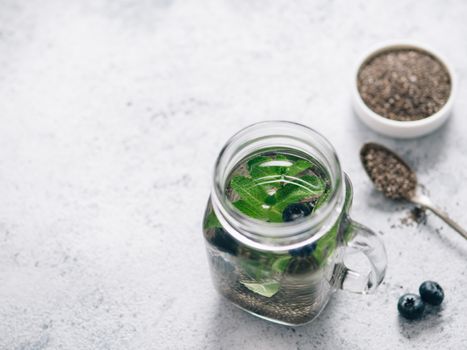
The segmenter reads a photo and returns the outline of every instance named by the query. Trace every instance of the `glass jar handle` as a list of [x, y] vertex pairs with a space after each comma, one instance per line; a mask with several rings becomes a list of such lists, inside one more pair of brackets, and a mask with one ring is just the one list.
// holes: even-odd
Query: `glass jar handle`
[[349, 219], [349, 221], [352, 237], [347, 243], [345, 250], [345, 254], [359, 253], [363, 253], [368, 260], [371, 270], [368, 274], [363, 274], [349, 268], [344, 265], [343, 266], [340, 288], [344, 290], [350, 291], [355, 293], [366, 294], [374, 292], [383, 279], [385, 275], [387, 264], [387, 257], [384, 245], [378, 235], [366, 227]]

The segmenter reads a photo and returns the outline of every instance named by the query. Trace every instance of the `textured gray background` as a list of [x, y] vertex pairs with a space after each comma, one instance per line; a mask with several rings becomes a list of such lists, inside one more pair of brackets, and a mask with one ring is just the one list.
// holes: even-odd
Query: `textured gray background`
[[[467, 243], [432, 215], [425, 226], [400, 224], [410, 206], [389, 202], [373, 190], [358, 161], [358, 149], [365, 140], [378, 140], [400, 151], [418, 171], [419, 177], [437, 203], [466, 226], [467, 133], [467, 88], [463, 82], [467, 73], [467, 3], [463, 1], [305, 1], [217, 0], [207, 1], [137, 0], [32, 1], [1, 0], [0, 9], [0, 350], [88, 349], [427, 349], [467, 349], [467, 282], [466, 267]], [[302, 122], [323, 132], [333, 143], [356, 189], [352, 217], [383, 233], [389, 256], [387, 279], [376, 294], [368, 297], [338, 292], [318, 320], [301, 328], [282, 327], [254, 318], [223, 301], [212, 288], [200, 230], [203, 209], [209, 192], [212, 166], [219, 149], [233, 132], [248, 124], [265, 119], [287, 119]], [[428, 137], [408, 142], [379, 137], [360, 123], [350, 111], [349, 86], [353, 64], [360, 53], [378, 41], [396, 38], [418, 39], [438, 48], [451, 60], [460, 80], [454, 115], [447, 125]], [[437, 280], [445, 287], [447, 297], [443, 308], [420, 322], [409, 323], [397, 317], [396, 302], [400, 293], [417, 290], [419, 283], [427, 278]]]

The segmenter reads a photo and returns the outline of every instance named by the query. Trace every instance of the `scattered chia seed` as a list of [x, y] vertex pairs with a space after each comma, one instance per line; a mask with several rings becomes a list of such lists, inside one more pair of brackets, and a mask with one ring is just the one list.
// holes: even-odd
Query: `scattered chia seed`
[[419, 206], [415, 206], [408, 212], [406, 216], [400, 219], [400, 223], [404, 226], [409, 227], [413, 226], [414, 224], [419, 225], [425, 225], [427, 221], [426, 210]]
[[410, 218], [418, 224], [425, 224], [427, 220], [426, 214], [426, 210], [421, 207], [417, 206], [410, 211]]
[[409, 198], [414, 195], [417, 183], [416, 175], [405, 162], [391, 151], [380, 145], [373, 143], [367, 143], [362, 147], [360, 155], [364, 167], [367, 173], [379, 191], [383, 192], [385, 196], [392, 199]]
[[451, 91], [451, 79], [446, 67], [437, 59], [425, 51], [410, 49], [395, 49], [383, 52], [373, 57], [362, 66], [358, 74], [358, 90], [365, 104], [374, 112], [386, 118], [401, 121], [410, 121], [422, 119], [430, 116], [437, 112], [444, 106], [448, 99]]

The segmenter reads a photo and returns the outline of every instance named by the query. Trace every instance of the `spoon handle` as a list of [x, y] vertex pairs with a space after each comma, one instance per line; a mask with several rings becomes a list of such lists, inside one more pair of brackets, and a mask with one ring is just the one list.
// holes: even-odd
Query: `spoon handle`
[[433, 205], [433, 204], [429, 198], [423, 195], [417, 195], [410, 199], [413, 202], [420, 205], [425, 208], [430, 210], [439, 217], [443, 220], [452, 228], [460, 234], [467, 240], [467, 231], [464, 229], [456, 222], [449, 217], [447, 213]]
[[466, 239], [467, 239], [467, 231], [464, 229], [457, 223], [448, 216], [447, 213], [433, 206], [426, 206], [426, 207], [443, 220], [451, 227], [460, 234]]

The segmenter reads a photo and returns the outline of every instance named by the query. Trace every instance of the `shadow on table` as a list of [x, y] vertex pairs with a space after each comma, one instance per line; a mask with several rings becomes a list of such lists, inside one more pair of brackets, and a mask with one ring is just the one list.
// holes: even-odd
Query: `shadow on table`
[[[459, 258], [464, 259], [467, 254], [467, 247], [464, 243], [464, 239], [455, 231], [444, 223], [440, 221], [436, 224], [435, 220], [429, 220], [425, 223], [420, 225], [424, 232], [427, 236], [427, 240], [432, 240], [436, 242], [436, 244], [443, 245], [451, 249], [452, 253], [456, 254]], [[431, 216], [436, 219], [434, 215]]]
[[[287, 326], [276, 324], [262, 319], [246, 312], [235, 306], [224, 298], [219, 296], [217, 304], [217, 311], [211, 322], [210, 328], [205, 337], [210, 339], [204, 349], [213, 349], [250, 348], [252, 339], [261, 339], [269, 344], [276, 344], [285, 339], [292, 347], [297, 346], [301, 343], [308, 343], [310, 339], [314, 339], [316, 345], [322, 344], [323, 349], [328, 349], [329, 337], [332, 330], [336, 326], [333, 322], [338, 315], [336, 307], [335, 294], [317, 320], [305, 325], [297, 327]], [[332, 344], [339, 339], [332, 339]]]
[[414, 339], [424, 335], [426, 333], [432, 332], [434, 328], [441, 326], [443, 322], [442, 313], [442, 306], [430, 306], [428, 304], [425, 313], [422, 320], [408, 320], [399, 315], [398, 320], [399, 330], [401, 335], [408, 339]]

